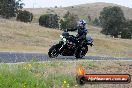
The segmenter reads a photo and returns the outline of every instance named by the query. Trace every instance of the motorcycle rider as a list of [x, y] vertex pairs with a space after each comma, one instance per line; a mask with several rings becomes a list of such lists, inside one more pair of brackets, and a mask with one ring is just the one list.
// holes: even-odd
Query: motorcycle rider
[[[79, 42], [78, 45], [81, 47], [83, 43], [83, 42], [86, 38], [86, 37], [88, 30], [86, 28], [86, 21], [84, 20], [80, 20], [78, 23], [78, 24], [77, 28], [72, 29], [72, 32], [73, 31], [77, 30], [78, 34], [75, 36], [77, 37]], [[71, 29], [66, 29], [70, 31]]]

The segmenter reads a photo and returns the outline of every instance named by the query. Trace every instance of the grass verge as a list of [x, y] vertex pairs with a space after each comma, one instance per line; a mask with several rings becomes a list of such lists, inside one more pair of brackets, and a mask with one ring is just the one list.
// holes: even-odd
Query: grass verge
[[107, 88], [105, 87], [109, 86], [109, 88], [130, 88], [132, 87], [132, 83], [128, 84], [87, 84], [83, 86], [81, 86], [77, 84], [75, 79], [76, 73], [76, 67], [81, 64], [86, 69], [87, 73], [92, 74], [90, 73], [97, 74], [117, 74], [115, 73], [122, 74], [132, 74], [132, 66], [131, 62], [119, 61], [101, 61], [103, 62], [97, 61], [88, 61], [84, 60], [72, 61], [64, 61], [52, 60], [54, 61], [36, 62], [32, 61], [27, 63], [21, 63], [13, 64], [7, 63], [9, 64], [1, 63], [0, 66], [0, 88], [89, 88]]

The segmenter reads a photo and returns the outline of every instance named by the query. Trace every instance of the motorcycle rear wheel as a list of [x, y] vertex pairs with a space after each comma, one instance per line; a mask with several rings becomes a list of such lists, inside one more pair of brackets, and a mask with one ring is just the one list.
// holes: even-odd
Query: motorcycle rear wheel
[[82, 58], [85, 56], [88, 50], [88, 47], [86, 45], [84, 48], [83, 46], [80, 50], [79, 48], [75, 54], [75, 56], [77, 59]]

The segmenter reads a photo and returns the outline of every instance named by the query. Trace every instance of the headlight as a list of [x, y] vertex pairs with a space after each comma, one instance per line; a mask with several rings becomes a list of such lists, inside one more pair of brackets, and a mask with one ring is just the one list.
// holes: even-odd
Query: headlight
[[63, 38], [63, 41], [66, 42], [66, 38]]
[[62, 34], [61, 36], [60, 34], [60, 38], [63, 38]]
[[61, 40], [64, 42], [66, 42], [66, 38], [64, 36], [60, 35]]

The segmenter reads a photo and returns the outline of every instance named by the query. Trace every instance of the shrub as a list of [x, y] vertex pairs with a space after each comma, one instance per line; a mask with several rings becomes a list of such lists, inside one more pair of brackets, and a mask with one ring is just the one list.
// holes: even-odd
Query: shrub
[[100, 26], [100, 22], [98, 18], [95, 18], [93, 22], [93, 25], [96, 26]]
[[40, 15], [39, 21], [39, 25], [51, 28], [58, 28], [59, 26], [58, 19], [59, 21], [59, 16], [56, 14], [46, 14], [41, 16]]
[[18, 15], [17, 16], [17, 20], [24, 22], [31, 22], [33, 18], [33, 14], [28, 11], [24, 10], [25, 11], [19, 11]]
[[63, 29], [71, 29], [72, 31], [72, 29], [77, 27], [77, 22], [79, 18], [78, 17], [78, 16], [69, 12], [68, 12], [64, 15], [64, 19], [62, 20], [61, 18], [60, 23], [60, 28]]
[[121, 38], [126, 39], [131, 39], [132, 37], [132, 36], [131, 32], [127, 30], [123, 30], [121, 34]]
[[90, 15], [88, 15], [88, 21], [91, 22], [92, 20]]
[[126, 20], [123, 24], [123, 31], [121, 33], [121, 38], [127, 39], [131, 39], [132, 37], [132, 20]]

